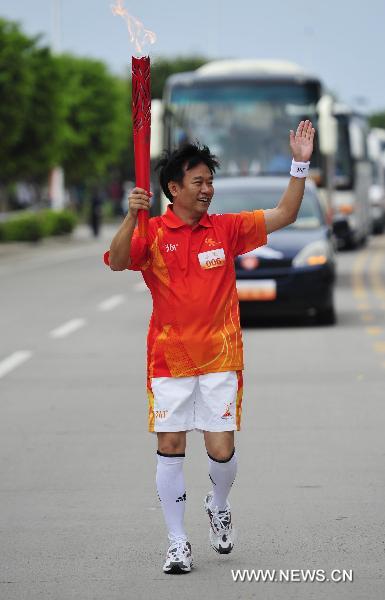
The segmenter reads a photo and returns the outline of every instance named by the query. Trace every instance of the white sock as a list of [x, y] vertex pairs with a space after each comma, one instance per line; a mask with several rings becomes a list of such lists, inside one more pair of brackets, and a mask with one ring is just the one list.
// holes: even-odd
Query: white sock
[[209, 456], [209, 475], [213, 485], [213, 493], [212, 507], [218, 506], [218, 511], [225, 510], [227, 498], [229, 494], [232, 485], [235, 479], [237, 471], [237, 457], [234, 449], [230, 458], [225, 461], [218, 461]]
[[178, 539], [183, 540], [187, 540], [187, 536], [184, 527], [184, 518], [186, 498], [186, 493], [183, 469], [184, 454], [168, 455], [164, 455], [157, 452], [156, 484], [159, 498], [161, 502], [162, 509], [168, 531], [168, 535], [170, 542]]

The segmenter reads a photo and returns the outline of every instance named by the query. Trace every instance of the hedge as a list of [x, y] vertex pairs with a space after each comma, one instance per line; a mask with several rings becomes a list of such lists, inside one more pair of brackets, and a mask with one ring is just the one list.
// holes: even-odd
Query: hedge
[[4, 222], [0, 222], [0, 242], [19, 241], [26, 241], [35, 242], [45, 237], [62, 235], [71, 233], [76, 225], [77, 219], [73, 212], [68, 210], [56, 211], [46, 209], [38, 212], [32, 212], [26, 211], [19, 215], [13, 216]]

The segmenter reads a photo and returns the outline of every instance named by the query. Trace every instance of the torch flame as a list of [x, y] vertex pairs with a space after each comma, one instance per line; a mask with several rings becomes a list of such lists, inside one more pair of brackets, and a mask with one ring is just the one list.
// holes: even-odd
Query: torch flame
[[123, 5], [125, 0], [115, 0], [115, 4], [111, 5], [112, 13], [116, 16], [121, 16], [126, 22], [130, 38], [130, 40], [134, 45], [137, 53], [142, 53], [143, 46], [148, 43], [154, 44], [156, 40], [156, 34], [149, 30], [145, 29], [143, 24], [135, 17], [129, 14]]

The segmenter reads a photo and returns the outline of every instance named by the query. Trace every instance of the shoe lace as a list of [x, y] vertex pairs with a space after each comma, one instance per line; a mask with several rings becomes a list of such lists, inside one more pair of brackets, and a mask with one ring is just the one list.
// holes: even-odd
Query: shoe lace
[[214, 526], [218, 532], [223, 531], [229, 531], [231, 524], [231, 514], [228, 508], [223, 511], [219, 511], [216, 507], [212, 512], [212, 521]]
[[172, 554], [174, 558], [179, 559], [183, 559], [189, 551], [189, 549], [185, 540], [175, 540], [177, 541], [173, 541], [168, 550], [168, 554]]

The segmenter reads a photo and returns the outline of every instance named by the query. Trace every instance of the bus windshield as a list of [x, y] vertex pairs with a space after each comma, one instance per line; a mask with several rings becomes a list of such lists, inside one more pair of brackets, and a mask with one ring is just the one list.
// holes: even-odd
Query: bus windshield
[[[168, 114], [169, 137], [170, 147], [176, 147], [187, 141], [197, 140], [208, 145], [221, 162], [221, 175], [233, 175], [286, 174], [290, 168], [291, 156], [289, 145], [289, 130], [296, 128], [300, 120], [310, 118], [316, 127], [316, 106], [320, 93], [320, 87], [317, 82], [301, 83], [278, 83], [261, 81], [233, 82], [216, 81], [186, 85], [176, 84], [171, 90]], [[317, 148], [312, 156], [312, 168], [319, 168], [319, 156]]]

